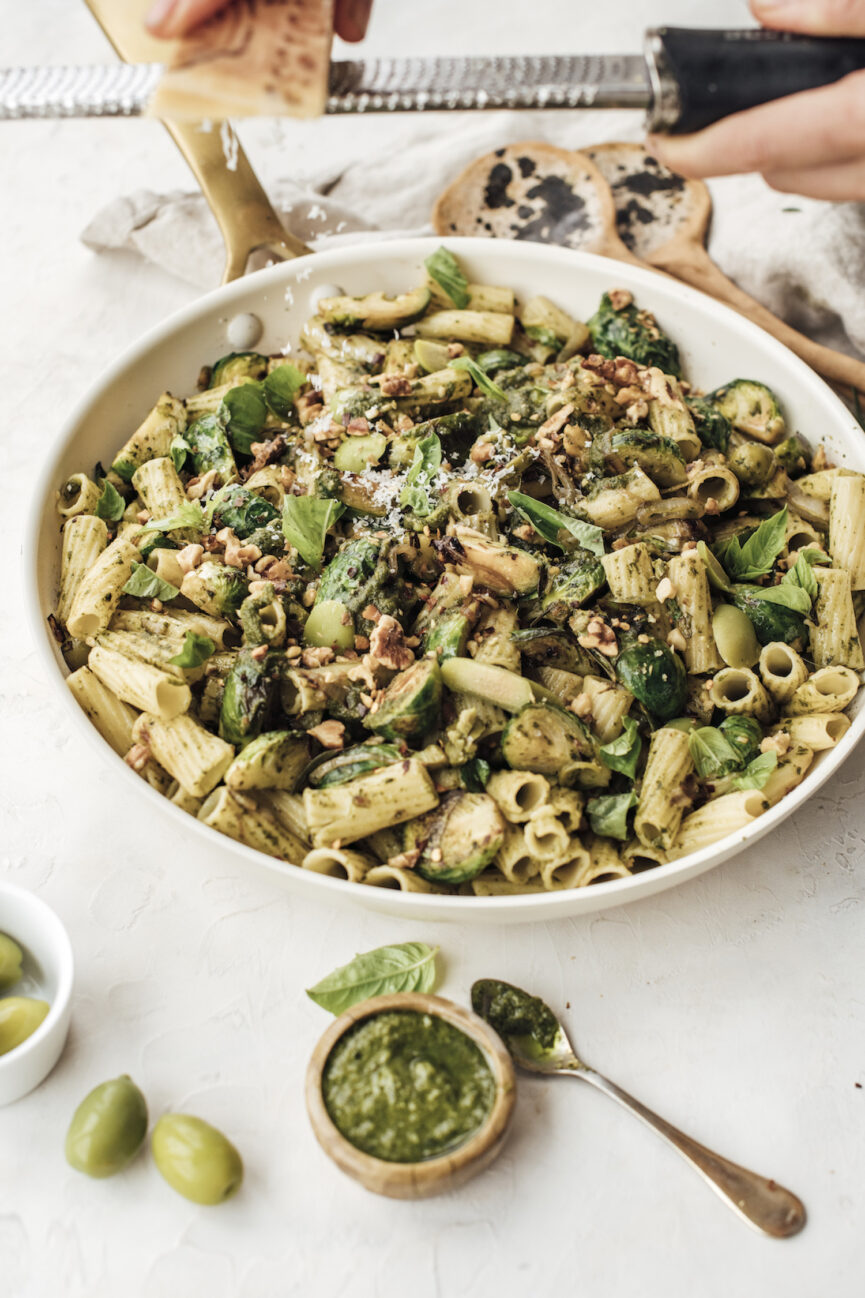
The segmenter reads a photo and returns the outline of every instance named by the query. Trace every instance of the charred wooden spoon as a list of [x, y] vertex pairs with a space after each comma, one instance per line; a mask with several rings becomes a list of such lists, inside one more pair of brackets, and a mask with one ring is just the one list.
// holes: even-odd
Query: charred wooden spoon
[[574, 1077], [587, 1082], [618, 1102], [664, 1138], [744, 1220], [769, 1236], [785, 1239], [801, 1231], [807, 1216], [802, 1202], [788, 1190], [712, 1152], [671, 1125], [579, 1059], [562, 1025], [544, 1002], [507, 983], [485, 978], [473, 984], [471, 994], [473, 1010], [499, 1032], [517, 1066], [534, 1073]]

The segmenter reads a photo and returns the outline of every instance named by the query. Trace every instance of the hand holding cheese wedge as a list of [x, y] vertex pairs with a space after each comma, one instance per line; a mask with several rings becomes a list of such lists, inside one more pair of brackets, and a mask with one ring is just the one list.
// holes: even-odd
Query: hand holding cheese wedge
[[152, 34], [173, 41], [166, 54], [167, 70], [148, 110], [155, 117], [179, 119], [223, 118], [251, 115], [313, 117], [323, 113], [327, 96], [331, 44], [334, 31], [347, 41], [363, 39], [373, 0], [156, 0], [145, 22]]

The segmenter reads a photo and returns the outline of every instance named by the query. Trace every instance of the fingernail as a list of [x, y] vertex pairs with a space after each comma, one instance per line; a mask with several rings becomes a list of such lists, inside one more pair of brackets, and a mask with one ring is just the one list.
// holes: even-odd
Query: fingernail
[[353, 30], [354, 40], [361, 40], [365, 36], [370, 16], [372, 0], [349, 0], [347, 19]]
[[156, 0], [145, 17], [145, 26], [152, 31], [159, 31], [177, 8], [177, 0]]

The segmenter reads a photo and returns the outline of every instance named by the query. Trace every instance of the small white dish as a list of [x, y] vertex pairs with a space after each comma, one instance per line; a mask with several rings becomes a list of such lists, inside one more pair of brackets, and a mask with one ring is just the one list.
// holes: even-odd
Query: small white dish
[[34, 893], [0, 881], [0, 932], [13, 939], [22, 949], [24, 956], [22, 981], [2, 992], [2, 996], [34, 996], [48, 1001], [50, 1012], [34, 1033], [19, 1046], [0, 1057], [0, 1106], [12, 1103], [36, 1088], [52, 1070], [64, 1047], [69, 1029], [74, 966], [71, 944], [66, 930], [55, 912]]

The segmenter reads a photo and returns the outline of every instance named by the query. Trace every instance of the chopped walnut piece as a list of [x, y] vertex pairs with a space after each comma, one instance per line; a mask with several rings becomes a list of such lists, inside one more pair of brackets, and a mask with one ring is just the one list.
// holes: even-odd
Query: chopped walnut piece
[[474, 577], [470, 574], [459, 576], [459, 583], [461, 591], [464, 596], [467, 596], [471, 594], [474, 582]]
[[676, 596], [676, 588], [668, 576], [664, 576], [656, 588], [656, 597], [659, 602], [663, 602]]
[[618, 646], [615, 634], [611, 628], [596, 617], [589, 621], [585, 633], [578, 636], [578, 642], [582, 648], [595, 649], [604, 656], [613, 657], [618, 654]]
[[475, 443], [470, 453], [470, 458], [474, 463], [479, 464], [484, 463], [493, 457], [494, 452], [491, 444], [485, 441]]
[[420, 854], [420, 849], [414, 849], [396, 855], [388, 859], [387, 864], [393, 868], [398, 869], [412, 869], [419, 858]]
[[269, 647], [267, 644], [262, 644], [252, 649], [250, 655], [253, 660], [258, 661], [262, 661], [267, 655]]
[[301, 659], [304, 667], [309, 668], [323, 667], [332, 661], [335, 656], [333, 649], [328, 646], [313, 646], [302, 650]]
[[262, 574], [267, 580], [276, 584], [289, 582], [294, 576], [294, 571], [286, 559], [278, 559], [274, 556], [265, 555], [256, 564], [256, 571]]
[[202, 545], [195, 543], [187, 545], [177, 552], [176, 557], [178, 565], [184, 573], [188, 573], [201, 563], [205, 552]]
[[370, 644], [369, 638], [363, 635], [356, 635], [354, 638], [354, 645], [357, 650], [366, 652], [369, 648]]
[[[124, 758], [125, 763], [138, 773], [142, 771], [150, 759], [151, 755], [150, 749], [147, 743], [138, 743], [128, 750]], [[141, 733], [146, 734], [143, 728]]]
[[262, 553], [258, 546], [251, 544], [243, 544], [231, 528], [224, 528], [215, 534], [217, 539], [223, 542], [225, 548], [224, 559], [226, 565], [241, 569], [260, 558]]
[[831, 466], [826, 454], [825, 445], [821, 443], [817, 448], [812, 457], [812, 472], [817, 472], [829, 468]]
[[448, 358], [453, 359], [464, 354], [465, 350], [464, 345], [459, 342], [449, 342], [447, 345]]
[[720, 505], [716, 498], [712, 497], [707, 497], [704, 502], [705, 513], [711, 515], [718, 515], [720, 512]]
[[307, 733], [315, 739], [326, 749], [341, 749], [344, 745], [344, 737], [345, 729], [343, 723], [337, 720], [329, 719], [308, 730]]
[[677, 627], [671, 630], [667, 636], [667, 644], [674, 649], [684, 653], [687, 648], [687, 642], [681, 630]]
[[374, 629], [370, 638], [370, 651], [373, 657], [385, 667], [397, 671], [404, 670], [414, 662], [414, 653], [405, 643], [402, 628], [397, 620], [388, 614], [381, 616]]
[[186, 493], [189, 499], [194, 500], [198, 500], [214, 488], [219, 475], [217, 469], [212, 469], [207, 471], [204, 475], [194, 478], [187, 484]]
[[361, 617], [367, 621], [377, 622], [381, 615], [377, 607], [373, 604], [369, 604], [361, 611]]
[[766, 753], [774, 751], [779, 757], [783, 756], [789, 749], [791, 742], [791, 737], [786, 731], [779, 731], [773, 735], [767, 736], [762, 739], [760, 746], [761, 753]]
[[138, 511], [136, 517], [138, 522], [142, 525], [146, 524], [151, 518], [150, 512], [145, 509]]
[[251, 464], [246, 468], [245, 475], [247, 477], [277, 460], [286, 450], [287, 442], [284, 434], [280, 433], [270, 441], [251, 444], [250, 448], [253, 458]]
[[545, 422], [538, 428], [538, 437], [551, 437], [559, 432], [567, 422], [574, 409], [573, 404], [565, 404], [558, 410], [547, 418]]
[[630, 291], [622, 289], [613, 289], [608, 294], [608, 298], [611, 306], [614, 311], [621, 311], [633, 303], [633, 296]]
[[412, 388], [411, 380], [402, 375], [394, 374], [386, 374], [381, 376], [380, 381], [380, 388], [383, 395], [388, 396], [407, 396], [411, 394]]
[[583, 720], [592, 715], [592, 701], [590, 696], [586, 692], [581, 692], [573, 699], [569, 705], [570, 710]]
[[641, 383], [638, 377], [641, 371], [635, 362], [625, 357], [607, 358], [593, 353], [582, 360], [582, 369], [595, 372], [613, 386], [613, 391], [626, 386], [637, 386]]

